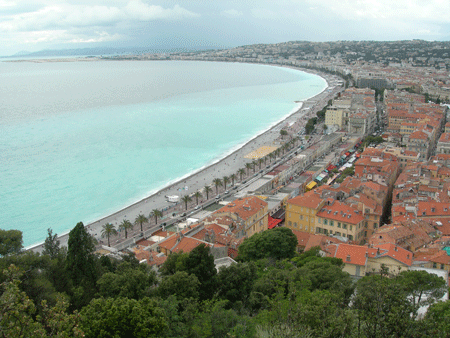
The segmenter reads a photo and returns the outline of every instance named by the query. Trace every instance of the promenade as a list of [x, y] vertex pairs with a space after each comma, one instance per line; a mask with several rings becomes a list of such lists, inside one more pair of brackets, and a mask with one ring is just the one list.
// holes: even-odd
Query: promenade
[[[111, 223], [118, 229], [119, 224], [125, 219], [133, 223], [138, 215], [142, 214], [150, 220], [142, 226], [144, 231], [155, 226], [154, 217], [148, 217], [155, 209], [163, 212], [163, 218], [158, 220], [158, 225], [172, 218], [174, 213], [177, 217], [193, 209], [197, 205], [194, 196], [186, 211], [185, 204], [181, 199], [184, 195], [190, 195], [201, 190], [207, 185], [211, 187], [208, 201], [214, 200], [216, 196], [216, 188], [213, 183], [214, 179], [235, 174], [237, 178], [236, 183], [240, 181], [239, 169], [245, 169], [244, 181], [254, 175], [254, 170], [246, 170], [246, 163], [252, 163], [252, 159], [245, 157], [261, 147], [280, 147], [285, 141], [280, 134], [281, 129], [289, 130], [289, 134], [293, 135], [299, 131], [310, 117], [315, 117], [317, 112], [327, 104], [328, 100], [334, 97], [338, 90], [330, 91], [328, 85], [326, 89], [317, 95], [305, 101], [297, 111], [265, 132], [259, 135], [225, 158], [175, 183], [140, 201], [95, 222], [85, 225], [90, 233], [98, 240], [100, 245], [107, 245], [107, 239], [101, 237], [102, 226], [107, 223]], [[125, 241], [125, 234], [121, 232], [116, 236], [111, 236], [110, 241], [111, 247]], [[140, 225], [135, 225], [133, 230], [128, 231], [128, 238], [139, 237], [140, 232]], [[175, 195], [180, 196], [180, 201], [176, 204], [167, 201], [166, 196]], [[59, 236], [61, 246], [67, 246], [68, 234]], [[42, 251], [42, 243], [29, 249], [38, 252]], [[205, 192], [199, 199], [199, 205], [207, 202]], [[223, 194], [225, 187], [221, 185], [218, 189], [218, 194]], [[329, 84], [330, 76], [314, 73], [325, 78]], [[226, 189], [231, 189], [231, 178]], [[277, 159], [268, 159], [267, 165]], [[260, 170], [257, 164], [255, 172]]]

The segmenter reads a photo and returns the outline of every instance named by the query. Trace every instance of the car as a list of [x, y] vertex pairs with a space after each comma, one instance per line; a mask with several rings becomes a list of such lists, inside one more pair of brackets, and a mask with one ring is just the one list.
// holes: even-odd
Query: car
[[183, 213], [182, 212], [181, 217], [185, 217], [187, 214], [185, 213], [187, 212]]
[[197, 210], [201, 207], [198, 205], [196, 206], [195, 206], [194, 210]]
[[227, 190], [223, 193], [225, 194], [229, 194], [229, 191]]
[[220, 195], [218, 195], [214, 198], [216, 199], [220, 199]]

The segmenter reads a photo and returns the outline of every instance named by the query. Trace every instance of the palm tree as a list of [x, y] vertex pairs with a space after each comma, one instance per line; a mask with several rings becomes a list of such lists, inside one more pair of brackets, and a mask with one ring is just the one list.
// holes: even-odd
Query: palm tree
[[255, 173], [257, 163], [254, 159], [252, 162], [252, 165], [253, 173]]
[[163, 215], [161, 211], [157, 209], [153, 209], [150, 214], [150, 217], [154, 217], [155, 219], [155, 224], [157, 224], [158, 217], [162, 217]]
[[206, 194], [206, 198], [208, 201], [209, 197], [209, 193], [213, 192], [212, 191], [211, 187], [207, 185], [204, 187], [204, 191]]
[[196, 191], [198, 192], [195, 192], [193, 196], [196, 198], [196, 203], [198, 206], [198, 199], [202, 197], [203, 196], [201, 192], [200, 191]]
[[242, 182], [243, 175], [245, 175], [245, 169], [241, 168], [238, 170], [238, 174], [240, 175], [240, 179]]
[[186, 195], [182, 197], [182, 200], [185, 204], [185, 208], [187, 211], [187, 207], [188, 203], [192, 201], [191, 197], [188, 195]]
[[101, 233], [102, 238], [105, 237], [107, 238], [108, 242], [108, 247], [110, 247], [110, 236], [113, 235], [117, 235], [117, 231], [114, 226], [114, 225], [110, 223], [107, 223], [103, 225]]
[[127, 233], [129, 229], [133, 229], [133, 224], [129, 221], [125, 219], [124, 219], [120, 225], [119, 224], [119, 229], [123, 229], [125, 232], [125, 238], [127, 238]]
[[262, 158], [259, 158], [258, 161], [260, 171], [261, 170], [261, 166], [264, 161]]
[[232, 181], [232, 186], [234, 186], [234, 183], [237, 178], [236, 174], [234, 173], [229, 176]]
[[245, 166], [247, 170], [247, 177], [249, 174], [249, 169], [252, 169], [252, 163], [246, 163]]
[[215, 186], [216, 190], [216, 194], [218, 194], [218, 187], [222, 186], [223, 184], [222, 185], [222, 180], [219, 178], [217, 178], [213, 180], [213, 182]]
[[222, 180], [224, 185], [224, 189], [226, 190], [227, 183], [231, 182], [230, 181], [229, 177], [225, 176], [224, 176]]
[[141, 233], [143, 230], [143, 225], [142, 227], [143, 223], [149, 222], [148, 221], [148, 220], [144, 215], [140, 214], [136, 217], [135, 222], [135, 224], [140, 224]]

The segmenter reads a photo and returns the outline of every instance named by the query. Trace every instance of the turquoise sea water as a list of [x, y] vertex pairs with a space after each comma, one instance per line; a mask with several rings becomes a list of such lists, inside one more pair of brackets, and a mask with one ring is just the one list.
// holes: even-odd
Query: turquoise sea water
[[172, 181], [217, 160], [280, 120], [296, 108], [295, 101], [306, 99], [322, 91], [327, 85], [322, 78], [290, 69], [258, 65], [198, 62], [101, 61], [97, 62], [11, 63], [0, 63], [0, 211], [0, 228], [23, 230], [24, 246], [43, 241], [50, 226], [58, 235], [69, 230], [80, 220], [86, 224], [141, 199]]

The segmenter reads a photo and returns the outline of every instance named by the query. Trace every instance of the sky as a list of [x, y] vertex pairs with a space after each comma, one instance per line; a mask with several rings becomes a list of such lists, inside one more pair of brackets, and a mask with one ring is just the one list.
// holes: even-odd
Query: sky
[[450, 40], [450, 0], [254, 0], [73, 0], [0, 0], [0, 55], [11, 55], [23, 51], [33, 52], [48, 49], [66, 49], [100, 47], [181, 48], [226, 48], [257, 43], [274, 43], [298, 40], [317, 41], [358, 40], [371, 40], [384, 41], [417, 39], [446, 41]]

